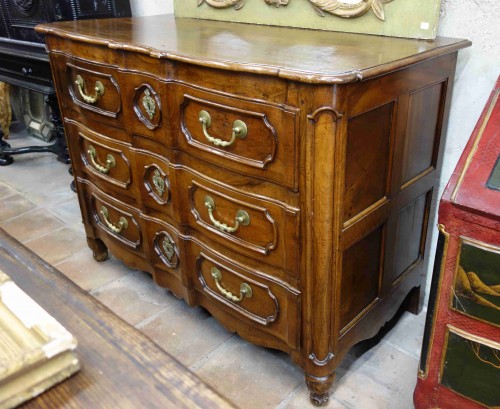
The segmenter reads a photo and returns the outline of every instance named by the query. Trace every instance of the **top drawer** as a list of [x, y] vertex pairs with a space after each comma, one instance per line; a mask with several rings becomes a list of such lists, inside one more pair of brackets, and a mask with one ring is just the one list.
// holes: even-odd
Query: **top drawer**
[[185, 151], [210, 162], [235, 171], [263, 179], [270, 180], [293, 190], [297, 189], [298, 127], [298, 109], [284, 105], [268, 104], [257, 101], [219, 94], [180, 84], [174, 84], [173, 101], [171, 105], [176, 123], [180, 124], [177, 140], [173, 140], [173, 145]]
[[[122, 111], [121, 92], [116, 69], [110, 66], [92, 63], [61, 54], [52, 55], [53, 76], [57, 77], [58, 91], [62, 106], [79, 112], [83, 115], [99, 122], [104, 122], [110, 125], [122, 127]], [[67, 117], [67, 111], [63, 114]]]

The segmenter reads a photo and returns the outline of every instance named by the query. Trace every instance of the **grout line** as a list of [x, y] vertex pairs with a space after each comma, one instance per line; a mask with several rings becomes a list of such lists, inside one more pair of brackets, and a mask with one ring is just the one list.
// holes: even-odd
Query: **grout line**
[[17, 194], [21, 194], [21, 193], [12, 187], [11, 187], [7, 185], [9, 188], [9, 190], [14, 190], [14, 192], [10, 194], [7, 194], [7, 195], [0, 198], [0, 201], [6, 199], [7, 199], [11, 197], [16, 195]]
[[[23, 243], [24, 244], [26, 245], [36, 240], [38, 240], [46, 236], [48, 236], [60, 231], [69, 227], [64, 225], [64, 226], [61, 227], [53, 230], [49, 232], [42, 234], [39, 236], [32, 238], [31, 238]], [[62, 260], [59, 262], [56, 263], [58, 264], [63, 261], [67, 259], [67, 258], [63, 260]]]
[[406, 350], [405, 350], [401, 347], [399, 345], [387, 340], [382, 340], [382, 342], [391, 347], [395, 349], [413, 359], [417, 360], [417, 363], [420, 359], [420, 354], [419, 352], [418, 356]]
[[235, 334], [234, 332], [231, 336], [215, 348], [206, 354], [200, 359], [196, 362], [189, 366], [190, 370], [196, 373], [196, 371], [200, 369], [207, 361], [209, 361], [211, 356], [215, 354], [216, 350], [217, 351], [229, 342], [233, 340], [235, 338]]
[[[293, 396], [294, 395], [295, 395], [298, 390], [302, 388], [302, 383], [299, 383], [290, 393], [286, 395], [282, 401], [277, 405], [275, 409], [281, 409], [285, 407], [291, 400]], [[311, 404], [311, 408], [313, 406], [312, 402]]]
[[165, 312], [172, 309], [174, 307], [173, 303], [165, 306], [166, 307], [148, 317], [133, 326], [140, 330], [145, 326], [154, 320], [160, 315]]
[[95, 289], [89, 291], [87, 292], [95, 298], [100, 294], [99, 293], [106, 290], [111, 287], [114, 283], [120, 280], [122, 280], [134, 274], [138, 270], [133, 270], [135, 271], [131, 271], [124, 275], [120, 277], [116, 278], [116, 279], [101, 286]]
[[[35, 207], [35, 208], [28, 210], [27, 212], [16, 215], [10, 218], [5, 219], [1, 221], [0, 220], [0, 224], [11, 221], [15, 221], [15, 219], [17, 219], [22, 216], [27, 215], [41, 209], [39, 207]], [[12, 195], [7, 197], [6, 198], [11, 197], [16, 195]], [[3, 197], [0, 201], [1, 201], [4, 199]]]

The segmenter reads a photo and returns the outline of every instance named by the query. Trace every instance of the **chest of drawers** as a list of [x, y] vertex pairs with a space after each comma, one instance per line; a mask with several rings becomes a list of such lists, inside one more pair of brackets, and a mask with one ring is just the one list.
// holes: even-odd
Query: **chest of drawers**
[[429, 42], [193, 20], [159, 17], [71, 22], [38, 26], [45, 35], [63, 115], [88, 242], [97, 260], [105, 260], [108, 249], [131, 266], [150, 272], [158, 285], [165, 286], [192, 305], [202, 305], [226, 327], [254, 343], [286, 351], [304, 369], [313, 402], [326, 403], [337, 366], [353, 344], [372, 336], [391, 318], [409, 293], [413, 310], [418, 309], [420, 289], [425, 276], [427, 224], [449, 107], [457, 52], [470, 42], [442, 38]]

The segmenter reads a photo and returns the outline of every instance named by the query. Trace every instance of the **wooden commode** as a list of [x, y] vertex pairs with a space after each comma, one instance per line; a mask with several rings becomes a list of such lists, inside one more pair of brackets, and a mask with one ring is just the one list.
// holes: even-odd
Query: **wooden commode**
[[257, 344], [286, 351], [304, 369], [313, 402], [326, 403], [336, 368], [353, 344], [375, 335], [411, 292], [410, 306], [417, 311], [425, 264], [430, 208], [450, 103], [457, 51], [470, 45], [469, 41], [441, 38], [423, 41], [175, 18], [171, 16], [68, 22], [38, 26], [38, 31], [45, 34], [66, 131], [88, 242], [97, 260], [106, 260], [108, 249], [128, 265], [151, 273], [155, 281], [193, 305], [202, 305], [228, 329]]

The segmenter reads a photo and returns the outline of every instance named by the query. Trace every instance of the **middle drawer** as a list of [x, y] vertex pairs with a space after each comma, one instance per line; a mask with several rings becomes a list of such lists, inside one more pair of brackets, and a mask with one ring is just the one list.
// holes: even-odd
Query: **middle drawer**
[[[186, 223], [208, 237], [208, 242], [214, 240], [227, 247], [237, 252], [286, 270], [294, 275], [298, 267], [300, 210], [268, 198], [248, 194], [204, 177], [190, 168], [179, 166], [176, 169], [176, 180], [179, 198], [178, 208], [186, 209], [184, 216]], [[187, 203], [181, 199], [187, 198]]]

